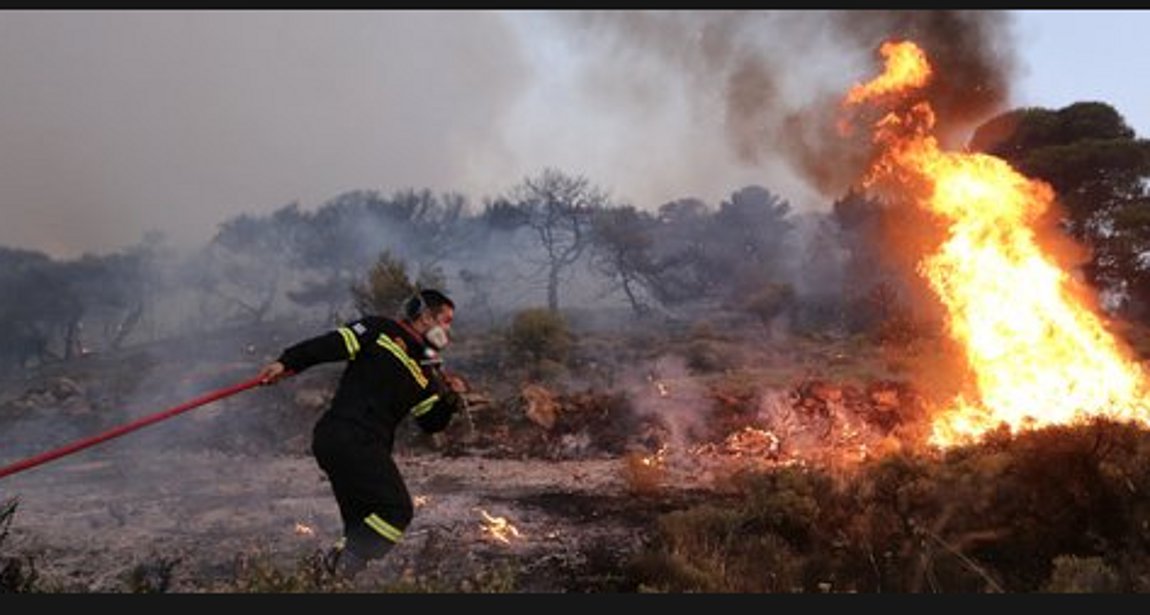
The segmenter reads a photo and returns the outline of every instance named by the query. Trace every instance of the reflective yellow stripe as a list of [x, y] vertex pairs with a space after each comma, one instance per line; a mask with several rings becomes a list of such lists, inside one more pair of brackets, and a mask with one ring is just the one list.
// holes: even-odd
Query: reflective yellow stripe
[[417, 417], [428, 412], [439, 398], [439, 394], [433, 394], [433, 395], [414, 406], [411, 411], [412, 415]]
[[346, 347], [348, 351], [349, 359], [354, 359], [354, 358], [360, 349], [360, 346], [357, 338], [353, 331], [346, 327], [339, 327], [337, 330], [343, 338]]
[[377, 341], [378, 344], [388, 350], [400, 360], [409, 370], [421, 388], [426, 388], [428, 384], [428, 380], [417, 363], [407, 355], [405, 351], [395, 344], [395, 342], [385, 335], [381, 334]]
[[364, 519], [365, 524], [385, 538], [396, 544], [402, 539], [403, 531], [388, 523], [374, 513]]

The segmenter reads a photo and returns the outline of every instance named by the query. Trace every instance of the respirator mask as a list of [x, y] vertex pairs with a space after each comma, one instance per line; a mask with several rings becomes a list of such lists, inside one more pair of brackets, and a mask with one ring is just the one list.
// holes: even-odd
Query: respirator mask
[[424, 337], [429, 346], [440, 351], [447, 347], [450, 341], [449, 336], [445, 328], [437, 324], [429, 329], [424, 333]]

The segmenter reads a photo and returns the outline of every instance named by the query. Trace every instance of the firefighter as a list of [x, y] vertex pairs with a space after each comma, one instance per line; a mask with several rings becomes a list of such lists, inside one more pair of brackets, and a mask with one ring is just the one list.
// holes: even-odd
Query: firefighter
[[392, 455], [396, 427], [409, 415], [427, 434], [444, 431], [454, 414], [463, 408], [464, 383], [456, 377], [443, 374], [440, 352], [448, 346], [455, 305], [441, 290], [423, 289], [405, 301], [398, 319], [369, 315], [284, 349], [278, 358], [259, 371], [260, 383], [268, 385], [320, 363], [342, 361], [346, 363], [330, 405], [313, 427], [312, 454], [329, 480], [343, 523], [343, 536], [329, 555], [333, 573], [350, 579], [372, 560], [382, 558], [400, 541], [414, 514], [413, 501]]

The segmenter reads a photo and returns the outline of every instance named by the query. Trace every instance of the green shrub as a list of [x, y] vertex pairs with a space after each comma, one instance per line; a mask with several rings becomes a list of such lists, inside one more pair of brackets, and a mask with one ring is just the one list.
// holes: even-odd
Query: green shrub
[[744, 305], [744, 310], [765, 326], [769, 326], [772, 320], [783, 314], [795, 304], [795, 290], [790, 284], [782, 283], [768, 284], [756, 291], [749, 297]]
[[513, 360], [533, 365], [542, 365], [548, 362], [564, 364], [569, 357], [573, 346], [573, 338], [566, 320], [560, 313], [544, 308], [527, 308], [516, 313], [505, 335], [505, 340], [510, 356]]

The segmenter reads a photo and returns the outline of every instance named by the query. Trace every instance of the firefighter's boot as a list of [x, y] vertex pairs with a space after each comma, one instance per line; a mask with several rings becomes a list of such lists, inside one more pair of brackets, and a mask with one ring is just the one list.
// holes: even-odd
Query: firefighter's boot
[[323, 566], [327, 573], [338, 579], [350, 580], [365, 568], [368, 561], [347, 548], [347, 542], [345, 538], [341, 538], [335, 545], [323, 555]]

